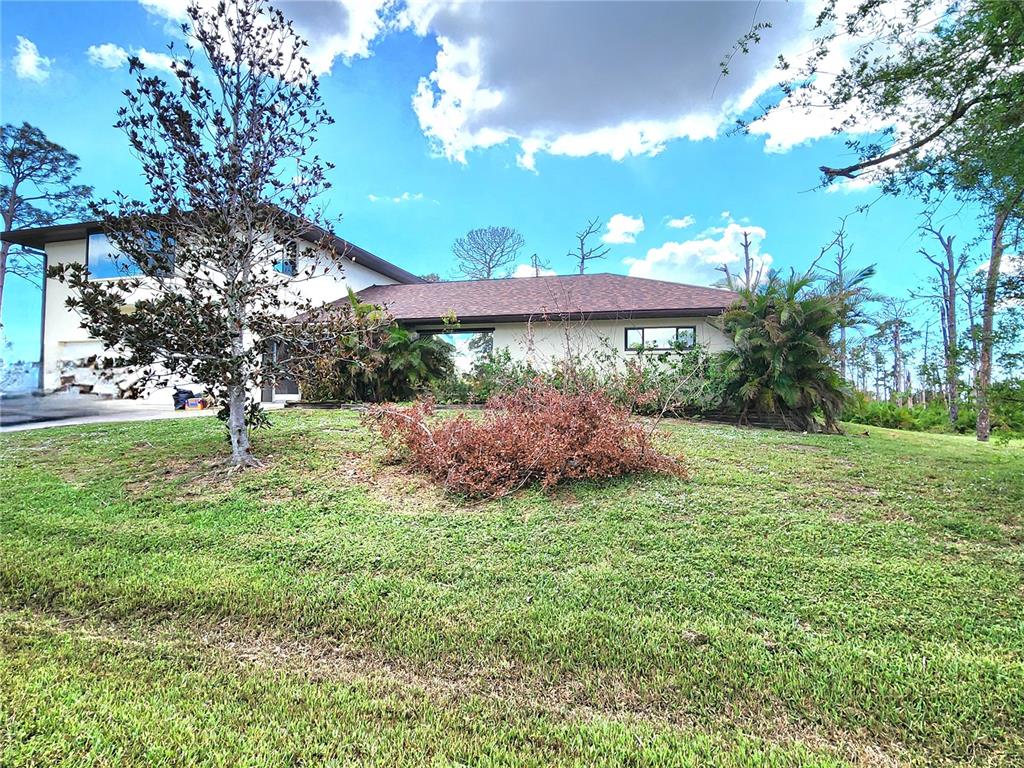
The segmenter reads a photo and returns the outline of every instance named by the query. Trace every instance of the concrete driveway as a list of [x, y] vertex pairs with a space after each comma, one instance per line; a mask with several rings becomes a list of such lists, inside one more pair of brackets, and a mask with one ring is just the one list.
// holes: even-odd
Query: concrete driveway
[[216, 408], [199, 411], [175, 411], [170, 403], [166, 404], [127, 400], [101, 400], [89, 395], [80, 395], [72, 393], [57, 393], [44, 396], [25, 395], [7, 396], [0, 399], [0, 431], [7, 432], [80, 424], [148, 420], [168, 418], [188, 418], [210, 416], [216, 413]]

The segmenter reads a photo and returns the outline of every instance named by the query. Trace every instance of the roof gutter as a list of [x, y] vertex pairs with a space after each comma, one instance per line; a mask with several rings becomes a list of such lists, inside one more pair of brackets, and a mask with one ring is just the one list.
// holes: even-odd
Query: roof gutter
[[[302, 237], [309, 242], [316, 243], [326, 235], [335, 249], [337, 254], [350, 261], [364, 266], [399, 283], [408, 284], [425, 282], [423, 279], [319, 227], [314, 227], [307, 233], [303, 233]], [[0, 240], [14, 244], [44, 250], [48, 243], [86, 239], [90, 232], [102, 229], [102, 221], [82, 222], [21, 229], [0, 233]]]

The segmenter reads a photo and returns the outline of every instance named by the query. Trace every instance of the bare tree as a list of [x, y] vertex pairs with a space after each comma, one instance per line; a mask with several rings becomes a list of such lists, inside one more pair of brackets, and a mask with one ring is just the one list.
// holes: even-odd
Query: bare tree
[[544, 269], [550, 269], [550, 264], [546, 261], [540, 258], [537, 253], [533, 253], [530, 258], [530, 265], [535, 277], [541, 276], [541, 271]]
[[[4, 176], [0, 188], [0, 213], [5, 231], [26, 227], [47, 226], [72, 217], [84, 219], [92, 192], [92, 187], [73, 183], [80, 170], [78, 157], [47, 138], [41, 130], [27, 123], [17, 126], [10, 124], [0, 127], [0, 172]], [[36, 251], [3, 242], [0, 246], [0, 309], [2, 305], [7, 274], [16, 275], [39, 288], [43, 284], [43, 255]]]
[[937, 301], [939, 309], [944, 371], [944, 393], [948, 410], [950, 423], [955, 425], [959, 416], [959, 395], [958, 391], [960, 359], [958, 319], [958, 303], [960, 296], [960, 276], [969, 259], [964, 251], [958, 257], [954, 250], [955, 235], [945, 235], [941, 226], [936, 228], [929, 218], [920, 229], [935, 238], [942, 250], [942, 256], [935, 257], [924, 248], [918, 250], [936, 269], [935, 283], [939, 293], [930, 296]]
[[893, 364], [891, 370], [893, 386], [892, 392], [896, 396], [897, 404], [901, 406], [907, 404], [906, 397], [909, 388], [908, 381], [907, 350], [915, 334], [910, 322], [911, 310], [908, 300], [886, 297], [882, 301], [877, 334], [888, 345], [893, 357]]
[[[126, 135], [149, 183], [149, 200], [133, 200], [123, 195], [95, 206], [105, 231], [125, 268], [123, 280], [91, 281], [82, 263], [57, 265], [49, 273], [73, 288], [68, 306], [83, 316], [83, 326], [117, 356], [110, 364], [137, 371], [152, 383], [165, 384], [171, 375], [204, 384], [221, 404], [229, 435], [234, 465], [241, 467], [257, 463], [251, 452], [249, 431], [267, 420], [251, 393], [290, 373], [289, 366], [316, 334], [341, 332], [326, 322], [319, 309], [291, 288], [295, 281], [328, 271], [335, 257], [333, 239], [318, 223], [312, 200], [329, 187], [325, 174], [330, 166], [310, 151], [320, 126], [333, 122], [319, 95], [318, 81], [303, 53], [306, 44], [280, 12], [257, 0], [237, 0], [208, 10], [194, 3], [188, 7], [190, 43], [184, 56], [174, 59], [171, 81], [149, 74], [137, 56], [128, 61], [137, 85], [125, 92], [127, 104], [119, 110], [117, 125]], [[198, 51], [207, 59], [202, 76], [193, 58]], [[302, 251], [304, 241], [315, 244], [311, 251]]]
[[507, 275], [509, 268], [515, 261], [526, 240], [515, 228], [504, 226], [489, 226], [471, 230], [463, 237], [456, 239], [452, 246], [452, 252], [461, 273], [469, 279], [490, 279]]
[[595, 245], [589, 245], [588, 240], [599, 232], [602, 225], [597, 217], [588, 222], [585, 228], [575, 234], [577, 241], [576, 249], [566, 254], [577, 261], [578, 274], [584, 274], [589, 261], [605, 258], [611, 249], [607, 246]]
[[753, 290], [762, 282], [764, 265], [763, 261], [755, 266], [755, 261], [750, 252], [752, 245], [748, 231], [744, 230], [742, 234], [743, 264], [743, 275], [733, 275], [727, 262], [716, 268], [725, 274], [725, 284], [728, 289], [734, 291]]
[[[847, 362], [848, 358], [847, 339], [848, 330], [868, 322], [870, 318], [865, 309], [867, 303], [875, 298], [867, 284], [868, 280], [876, 274], [874, 264], [852, 272], [849, 267], [849, 259], [853, 246], [848, 242], [846, 230], [846, 217], [841, 217], [839, 227], [833, 234], [833, 239], [821, 249], [820, 253], [812, 266], [812, 270], [816, 268], [829, 277], [825, 279], [825, 292], [836, 299], [839, 309], [839, 341], [838, 354], [841, 376], [847, 380]], [[834, 253], [833, 267], [823, 267], [817, 266], [821, 259], [830, 253]]]

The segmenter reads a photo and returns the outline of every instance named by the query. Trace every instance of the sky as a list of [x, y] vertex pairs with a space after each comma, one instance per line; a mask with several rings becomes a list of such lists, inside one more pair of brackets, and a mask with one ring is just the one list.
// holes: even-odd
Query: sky
[[[739, 260], [742, 231], [750, 232], [757, 255], [776, 269], [806, 268], [846, 214], [853, 267], [878, 264], [877, 291], [903, 294], [921, 284], [928, 266], [919, 252], [920, 204], [913, 199], [883, 198], [867, 183], [821, 189], [818, 166], [851, 160], [842, 137], [831, 136], [829, 116], [779, 109], [741, 136], [730, 127], [779, 97], [774, 61], [780, 52], [794, 57], [809, 51], [809, 28], [815, 9], [797, 2], [423, 2], [410, 5], [390, 0], [290, 0], [279, 5], [310, 42], [309, 56], [321, 78], [321, 93], [336, 122], [321, 132], [316, 150], [336, 165], [325, 202], [341, 236], [413, 272], [456, 276], [450, 244], [469, 229], [490, 225], [512, 225], [526, 237], [520, 266], [535, 252], [557, 273], [573, 272], [574, 233], [597, 217], [609, 254], [588, 269], [700, 284], [721, 279], [718, 264]], [[131, 82], [125, 60], [133, 52], [157, 72], [167, 66], [167, 43], [180, 44], [184, 0], [101, 2], [4, 2], [0, 6], [0, 117], [4, 123], [29, 122], [81, 158], [82, 180], [103, 196], [119, 191], [141, 195], [139, 167], [113, 122]], [[13, 359], [38, 357], [39, 293], [12, 277], [2, 316]], [[773, 24], [750, 54], [732, 56], [726, 78], [718, 66], [742, 34], [760, 20]], [[967, 210], [945, 220], [964, 242], [976, 233], [974, 216]]]

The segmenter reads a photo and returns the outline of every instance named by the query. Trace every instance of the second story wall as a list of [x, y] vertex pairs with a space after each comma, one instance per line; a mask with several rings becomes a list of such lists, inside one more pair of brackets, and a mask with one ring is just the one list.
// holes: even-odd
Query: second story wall
[[[74, 369], [76, 363], [104, 353], [104, 346], [81, 327], [81, 319], [78, 313], [68, 308], [66, 303], [72, 292], [68, 286], [54, 279], [47, 279], [44, 293], [42, 360], [44, 390], [52, 390], [61, 386], [61, 374]], [[321, 304], [343, 297], [349, 288], [357, 291], [374, 284], [391, 284], [396, 281], [363, 265], [344, 258], [338, 263], [323, 261], [328, 271], [307, 279], [290, 279], [282, 275], [282, 289], [291, 292], [295, 297]], [[46, 244], [47, 266], [74, 263], [87, 264], [88, 239], [81, 239], [53, 242]], [[321, 259], [311, 245], [299, 249], [298, 257], [300, 270], [314, 259]], [[142, 288], [135, 294], [138, 299], [144, 298], [149, 292]], [[119, 278], [109, 277], [97, 279], [114, 280]]]

